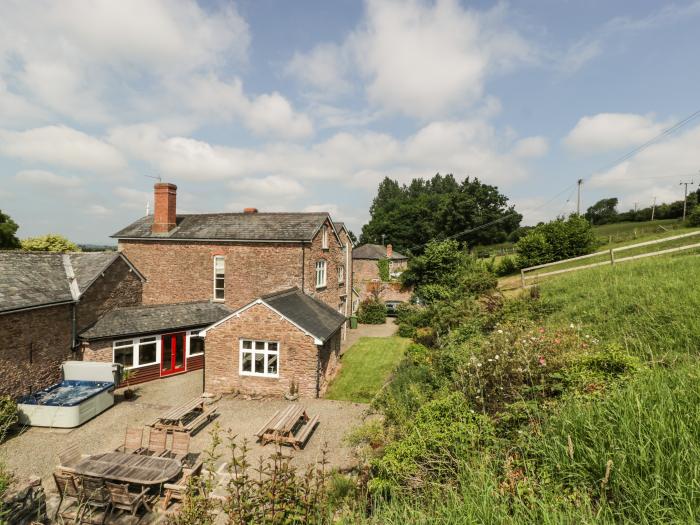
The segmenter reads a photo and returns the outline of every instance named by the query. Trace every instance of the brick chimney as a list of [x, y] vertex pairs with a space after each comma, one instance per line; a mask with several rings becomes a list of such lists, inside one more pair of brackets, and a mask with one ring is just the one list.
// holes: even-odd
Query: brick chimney
[[253, 214], [258, 213], [258, 209], [254, 207], [246, 207], [248, 208], [244, 208], [243, 212], [246, 214]]
[[391, 244], [387, 244], [386, 249], [386, 257], [390, 259], [392, 258], [393, 254], [393, 248]]
[[176, 198], [177, 186], [173, 184], [160, 182], [155, 184], [154, 189], [154, 219], [152, 229], [152, 233], [166, 233], [173, 229], [176, 225]]

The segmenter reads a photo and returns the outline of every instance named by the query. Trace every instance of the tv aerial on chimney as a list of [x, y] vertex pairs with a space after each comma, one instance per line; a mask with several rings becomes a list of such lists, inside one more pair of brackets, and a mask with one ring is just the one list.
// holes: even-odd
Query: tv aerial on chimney
[[143, 175], [146, 177], [151, 178], [158, 181], [158, 182], [162, 182], [162, 177], [159, 175], [154, 175], [156, 176], [150, 175]]

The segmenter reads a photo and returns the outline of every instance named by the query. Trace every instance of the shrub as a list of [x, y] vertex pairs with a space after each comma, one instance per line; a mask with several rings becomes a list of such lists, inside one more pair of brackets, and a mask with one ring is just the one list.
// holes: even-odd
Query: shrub
[[398, 334], [400, 337], [413, 338], [416, 333], [416, 328], [410, 324], [406, 323], [399, 323]]
[[32, 251], [65, 252], [71, 252], [80, 251], [80, 248], [74, 243], [62, 236], [57, 234], [48, 234], [43, 236], [25, 239], [21, 241], [21, 250]]
[[7, 435], [12, 426], [13, 426], [19, 421], [19, 416], [16, 402], [8, 396], [0, 396], [0, 443], [2, 443]]
[[382, 324], [386, 322], [386, 317], [387, 313], [385, 304], [381, 300], [369, 298], [361, 303], [358, 312], [358, 322], [365, 324]]
[[514, 273], [518, 271], [519, 267], [516, 261], [516, 257], [504, 256], [494, 268], [494, 273], [498, 276], [506, 276]]
[[596, 239], [592, 227], [583, 217], [573, 214], [566, 220], [561, 218], [539, 226], [518, 241], [517, 245], [518, 255], [518, 264], [522, 267], [532, 266], [583, 255], [591, 252], [595, 249]]
[[695, 227], [700, 226], [700, 205], [695, 207], [689, 215], [687, 219], [687, 225], [690, 226]]

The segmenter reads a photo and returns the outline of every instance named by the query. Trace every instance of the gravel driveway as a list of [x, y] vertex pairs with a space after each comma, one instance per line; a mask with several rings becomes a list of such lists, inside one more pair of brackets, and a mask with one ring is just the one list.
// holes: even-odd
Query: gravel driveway
[[[123, 401], [76, 429], [55, 429], [29, 427], [0, 446], [0, 458], [20, 480], [36, 474], [42, 478], [45, 490], [56, 491], [50, 475], [58, 463], [57, 452], [77, 442], [83, 454], [93, 454], [113, 450], [123, 442], [126, 426], [140, 426], [150, 422], [159, 414], [200, 394], [202, 382], [201, 372], [193, 372], [183, 375], [155, 381], [138, 386], [138, 399], [127, 402]], [[311, 415], [319, 415], [320, 423], [304, 449], [298, 452], [286, 446], [285, 451], [293, 456], [295, 462], [299, 467], [319, 461], [324, 442], [328, 444], [330, 466], [344, 469], [352, 466], [351, 450], [342, 440], [348, 431], [360, 423], [368, 405], [319, 399], [305, 399], [300, 401]], [[251, 450], [249, 460], [254, 463], [260, 455], [267, 456], [275, 451], [274, 444], [263, 447], [256, 443], [254, 434], [274, 412], [289, 403], [283, 400], [246, 400], [226, 396], [216, 402], [219, 414], [216, 420], [224, 431], [229, 429], [241, 439], [248, 438]], [[210, 442], [211, 423], [193, 437], [191, 447], [194, 452], [202, 451]]]

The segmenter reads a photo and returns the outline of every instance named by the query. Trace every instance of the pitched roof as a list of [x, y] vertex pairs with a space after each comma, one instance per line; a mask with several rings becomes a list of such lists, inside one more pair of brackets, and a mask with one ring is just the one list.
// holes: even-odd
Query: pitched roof
[[81, 333], [80, 337], [87, 340], [154, 333], [206, 326], [216, 322], [230, 314], [232, 310], [220, 303], [204, 302], [191, 302], [187, 303], [139, 306], [117, 308], [106, 313], [93, 325]]
[[328, 213], [323, 212], [303, 213], [269, 213], [226, 213], [177, 215], [175, 228], [168, 232], [160, 234], [152, 233], [153, 214], [143, 217], [111, 236], [120, 239], [158, 239], [181, 240], [218, 240], [259, 242], [264, 241], [310, 241], [328, 217]]
[[[377, 260], [386, 258], [386, 247], [381, 245], [371, 244], [365, 244], [354, 249], [352, 255], [353, 259], [370, 259]], [[396, 251], [394, 251], [391, 260], [405, 260], [409, 258]]]
[[345, 316], [324, 303], [304, 293], [296, 287], [261, 297], [221, 319], [204, 330], [205, 333], [234, 316], [242, 313], [249, 308], [257, 304], [263, 304], [277, 312], [309, 335], [320, 341], [324, 342], [339, 329], [346, 320]]
[[68, 253], [29, 252], [15, 250], [11, 251], [0, 251], [0, 313], [23, 309], [71, 302], [78, 299], [89, 287], [99, 275], [103, 272], [118, 258], [122, 258], [131, 266], [123, 255], [113, 252]]

